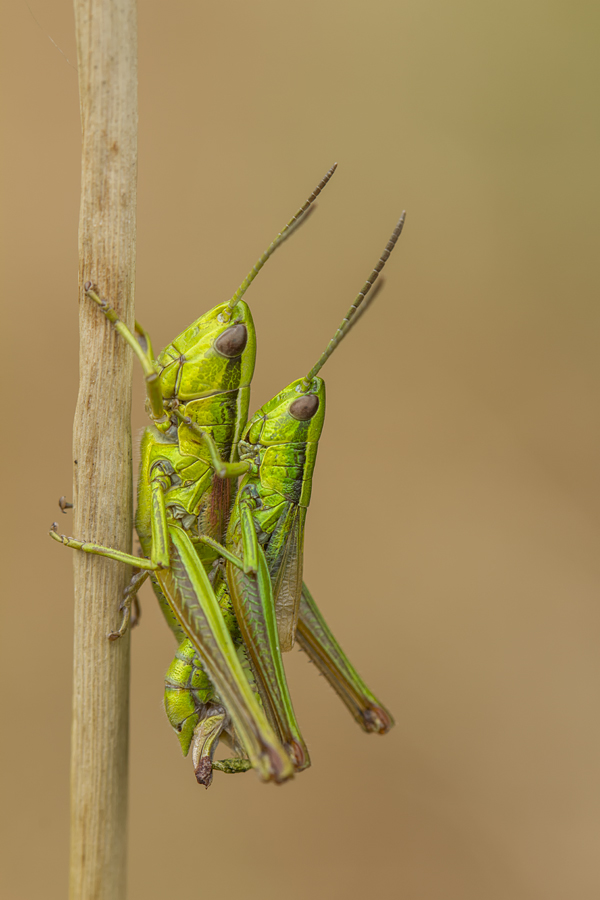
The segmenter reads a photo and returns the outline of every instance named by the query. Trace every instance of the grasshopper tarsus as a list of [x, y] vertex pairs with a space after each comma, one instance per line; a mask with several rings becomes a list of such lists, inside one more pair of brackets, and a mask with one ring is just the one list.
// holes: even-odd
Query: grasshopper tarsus
[[141, 618], [141, 606], [139, 600], [136, 594], [133, 600], [130, 627], [131, 628], [138, 626]]
[[84, 290], [87, 292], [91, 290], [92, 286], [92, 281], [86, 281], [84, 285]]
[[131, 619], [130, 603], [125, 602], [121, 605], [122, 616], [122, 620], [118, 630], [108, 633], [108, 641], [113, 642], [123, 637], [130, 625]]
[[138, 624], [141, 617], [141, 609], [138, 597], [137, 592], [148, 576], [148, 570], [138, 570], [132, 577], [130, 582], [125, 589], [123, 600], [119, 608], [122, 613], [122, 621], [117, 631], [111, 632], [108, 636], [109, 641], [114, 641], [123, 636], [126, 632], [128, 628], [133, 628]]
[[370, 733], [375, 733], [383, 735], [387, 734], [392, 729], [394, 722], [390, 715], [381, 707], [373, 707], [363, 712], [364, 730]]
[[301, 745], [297, 740], [293, 740], [288, 744], [286, 744], [286, 748], [294, 764], [294, 768], [299, 772], [310, 765], [307, 755]]

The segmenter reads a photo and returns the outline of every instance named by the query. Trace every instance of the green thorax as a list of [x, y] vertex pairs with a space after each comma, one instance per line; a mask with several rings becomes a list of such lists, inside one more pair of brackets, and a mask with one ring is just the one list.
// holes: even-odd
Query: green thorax
[[[163, 397], [177, 404], [179, 411], [212, 435], [219, 446], [231, 444], [234, 453], [241, 430], [246, 422], [250, 387], [256, 356], [256, 339], [253, 321], [248, 306], [240, 300], [232, 311], [225, 302], [203, 315], [162, 351], [156, 361]], [[162, 423], [157, 423], [158, 429], [179, 444], [180, 452], [209, 460], [200, 439], [172, 414]]]
[[[307, 390], [304, 379], [297, 379], [257, 411], [244, 430], [239, 446], [240, 459], [252, 459], [258, 467], [258, 474], [250, 474], [243, 480], [243, 486], [256, 489], [263, 508], [272, 508], [284, 501], [306, 508], [309, 504], [314, 470], [319, 440], [323, 426], [325, 413], [325, 386], [322, 379], [315, 377]], [[299, 419], [294, 412], [304, 415], [311, 413], [310, 417]], [[261, 518], [260, 507], [256, 512], [257, 520]]]
[[[145, 429], [141, 444], [141, 457], [138, 484], [138, 503], [136, 513], [136, 528], [144, 554], [150, 555], [152, 543], [152, 481], [158, 474], [166, 488], [164, 495], [167, 519], [183, 527], [193, 542], [201, 534], [223, 542], [233, 498], [232, 481], [217, 476], [210, 464], [201, 459], [181, 453], [178, 445], [170, 442], [153, 427]], [[198, 543], [196, 549], [207, 571], [217, 557], [216, 551], [202, 543]], [[219, 442], [221, 453], [231, 449], [231, 443], [224, 444]]]
[[[156, 362], [163, 395], [167, 401], [167, 415], [164, 420], [145, 430], [142, 440], [136, 525], [144, 553], [149, 555], [151, 543], [150, 523], [152, 516], [151, 483], [158, 473], [165, 486], [165, 501], [168, 518], [174, 520], [193, 535], [204, 534], [222, 542], [231, 505], [231, 483], [215, 476], [206, 446], [197, 433], [168, 410], [168, 401], [213, 438], [223, 459], [234, 460], [237, 456], [237, 444], [247, 417], [250, 387], [256, 355], [256, 337], [250, 309], [240, 300], [232, 311], [226, 302], [203, 315], [162, 351]], [[207, 566], [214, 559], [215, 553], [199, 547], [200, 555]]]

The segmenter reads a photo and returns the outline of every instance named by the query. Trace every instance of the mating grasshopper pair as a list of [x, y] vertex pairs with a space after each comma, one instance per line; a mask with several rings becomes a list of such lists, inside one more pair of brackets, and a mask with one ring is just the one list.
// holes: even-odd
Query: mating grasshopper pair
[[[166, 676], [165, 707], [186, 755], [191, 747], [197, 781], [209, 787], [214, 767], [230, 773], [255, 768], [262, 780], [282, 782], [311, 763], [294, 714], [280, 653], [292, 648], [295, 637], [341, 698], [364, 731], [386, 734], [394, 720], [360, 679], [333, 636], [302, 580], [304, 524], [311, 493], [312, 475], [325, 412], [325, 388], [318, 372], [365, 308], [364, 301], [401, 233], [403, 214], [377, 264], [320, 359], [307, 374], [288, 385], [247, 422], [250, 387], [257, 343], [251, 313], [242, 297], [268, 258], [302, 219], [335, 170], [334, 165], [258, 261], [231, 299], [200, 317], [154, 359], [149, 335], [136, 323], [137, 339], [87, 282], [86, 295], [97, 304], [140, 359], [146, 379], [147, 407], [152, 423], [142, 438], [136, 526], [144, 558], [57, 534], [54, 526], [50, 536], [66, 545], [138, 567], [122, 603], [123, 618], [119, 630], [109, 637], [116, 640], [128, 627], [132, 599], [149, 575], [164, 615], [180, 646]], [[214, 752], [221, 739], [234, 751], [234, 759], [214, 762]]]

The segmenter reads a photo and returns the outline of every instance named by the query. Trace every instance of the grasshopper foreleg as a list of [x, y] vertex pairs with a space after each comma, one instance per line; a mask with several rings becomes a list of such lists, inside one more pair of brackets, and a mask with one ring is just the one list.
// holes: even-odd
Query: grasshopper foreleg
[[257, 466], [252, 460], [245, 460], [233, 463], [223, 460], [212, 436], [201, 428], [190, 417], [185, 415], [179, 408], [173, 406], [172, 411], [178, 419], [191, 429], [190, 430], [203, 440], [210, 454], [210, 462], [217, 475], [221, 478], [237, 478], [249, 472], [257, 472]]
[[233, 554], [225, 547], [217, 541], [205, 535], [199, 535], [197, 541], [211, 547], [219, 552], [220, 556], [225, 560], [229, 561], [235, 566], [243, 570], [244, 569], [244, 565], [243, 561]]
[[141, 363], [145, 378], [147, 394], [152, 412], [152, 416], [155, 421], [165, 421], [165, 416], [163, 398], [158, 374], [151, 355], [152, 346], [147, 332], [136, 323], [136, 328], [139, 332], [146, 346], [145, 351], [140, 342], [125, 324], [120, 320], [116, 311], [108, 303], [105, 299], [101, 299], [93, 288], [92, 283], [88, 281], [84, 286], [87, 297], [96, 303], [109, 321], [113, 324], [115, 329], [131, 347]]

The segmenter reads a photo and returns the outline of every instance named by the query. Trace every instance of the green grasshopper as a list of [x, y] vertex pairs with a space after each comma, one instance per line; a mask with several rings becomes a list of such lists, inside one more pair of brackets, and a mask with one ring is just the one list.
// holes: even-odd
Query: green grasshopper
[[[212, 437], [191, 425], [208, 447], [216, 473], [223, 478], [245, 475], [239, 487], [228, 526], [225, 554], [228, 591], [264, 707], [299, 771], [309, 765], [308, 754], [295, 719], [280, 653], [292, 647], [301, 609], [301, 643], [340, 694], [365, 730], [385, 733], [394, 722], [356, 674], [335, 641], [302, 582], [304, 524], [311, 493], [312, 478], [325, 412], [325, 384], [317, 374], [358, 318], [362, 304], [397, 242], [405, 220], [403, 214], [378, 262], [328, 346], [307, 375], [295, 381], [257, 411], [244, 430], [239, 445], [239, 463], [224, 462]], [[177, 711], [191, 711], [206, 699], [199, 691], [199, 671], [194, 669], [193, 651], [188, 647], [188, 654], [180, 660], [185, 677], [178, 682], [175, 671], [168, 672], [167, 695], [182, 704]], [[215, 741], [207, 748], [206, 767], [216, 745], [214, 714], [206, 714], [207, 727]]]
[[[238, 320], [215, 337], [215, 317], [226, 326], [232, 317], [220, 307], [198, 320], [159, 356], [160, 367], [152, 364], [151, 345], [144, 330], [136, 324], [136, 330], [147, 342], [147, 351], [143, 350], [135, 339], [118, 320], [114, 312], [90, 290], [89, 296], [102, 306], [104, 312], [133, 348], [142, 361], [146, 375], [150, 408], [162, 438], [157, 441], [155, 432], [149, 429], [144, 438], [140, 500], [136, 523], [144, 551], [151, 556], [149, 563], [108, 549], [53, 535], [57, 539], [76, 547], [142, 566], [141, 576], [134, 580], [124, 603], [124, 615], [121, 627], [111, 638], [117, 637], [126, 627], [131, 599], [145, 577], [151, 570], [155, 589], [167, 618], [178, 639], [197, 628], [206, 639], [207, 632], [214, 635], [215, 617], [218, 622], [217, 607], [205, 598], [215, 599], [206, 583], [201, 584], [203, 572], [193, 571], [193, 554], [186, 557], [176, 542], [190, 536], [195, 551], [207, 571], [219, 550], [215, 539], [227, 518], [228, 502], [227, 482], [221, 482], [218, 476], [210, 476], [199, 437], [205, 437], [208, 418], [209, 434], [218, 443], [211, 450], [224, 456], [228, 447], [227, 439], [219, 441], [219, 436], [227, 438], [227, 426], [232, 424], [232, 403], [225, 403], [240, 385], [246, 394], [235, 403], [238, 413], [235, 423], [234, 439], [230, 443], [230, 466], [235, 458], [235, 443], [244, 422], [248, 403], [247, 394], [254, 360], [252, 343], [254, 336], [249, 310], [243, 305], [247, 318], [245, 325]], [[210, 750], [219, 734], [231, 720], [223, 707], [215, 706], [222, 698], [215, 694], [213, 685], [198, 665], [203, 658], [206, 670], [211, 671], [211, 662], [205, 654], [196, 655], [197, 641], [193, 640], [183, 644], [173, 665], [179, 668], [173, 689], [181, 695], [182, 670], [192, 673], [188, 685], [204, 680], [203, 700], [211, 702], [201, 704], [195, 716], [180, 717], [177, 704], [167, 702], [167, 713], [172, 708], [171, 722], [179, 732], [184, 752], [193, 738], [198, 781], [208, 785], [212, 767], [209, 763]], [[189, 385], [203, 381], [198, 376], [202, 367], [203, 354], [219, 341], [221, 354], [226, 351], [235, 359], [234, 353], [244, 341], [243, 329], [250, 324], [250, 337], [247, 341], [252, 352], [251, 364], [239, 368], [245, 372], [245, 378], [227, 373], [229, 380], [218, 381], [214, 372], [203, 370], [204, 379], [213, 387], [217, 383], [229, 397], [220, 397], [216, 427], [214, 423], [214, 409], [202, 396], [189, 398]], [[343, 667], [339, 662], [341, 652], [323, 622], [316, 630], [309, 621], [306, 630], [310, 638], [309, 647], [321, 647], [316, 655], [309, 649], [318, 665], [320, 657], [328, 660], [325, 672], [333, 683], [356, 683], [360, 681], [347, 661]], [[223, 732], [223, 736], [238, 751], [247, 752], [252, 761], [232, 760], [213, 765], [226, 771], [241, 771], [253, 764], [264, 777], [281, 780], [289, 775], [278, 770], [271, 756], [272, 768], [258, 766], [248, 745], [248, 734], [239, 744], [241, 729], [239, 725]], [[234, 307], [268, 257], [306, 210], [332, 174], [331, 169], [313, 194], [261, 258], [227, 306]], [[166, 554], [161, 558], [156, 549], [165, 546], [165, 523], [157, 522], [153, 505], [158, 497], [158, 506], [161, 511], [161, 493], [169, 498], [167, 532], [172, 542], [168, 559], [172, 564], [170, 573], [164, 571]], [[383, 714], [378, 720], [371, 715], [366, 730], [387, 730], [391, 722], [388, 715], [386, 727]], [[221, 605], [221, 613], [227, 621], [228, 592], [217, 587]], [[377, 704], [371, 696], [363, 693], [363, 709]], [[295, 755], [296, 769], [307, 765], [307, 755], [300, 753], [300, 761]], [[237, 627], [234, 617], [229, 613], [228, 631], [233, 635]], [[167, 391], [156, 392], [156, 381], [164, 378]], [[197, 516], [193, 515], [194, 509], [189, 500], [190, 494], [202, 504], [196, 506]], [[170, 594], [164, 590], [170, 576], [174, 582]], [[207, 629], [205, 604], [213, 615]], [[201, 328], [212, 315], [206, 335]], [[239, 641], [238, 650], [243, 660], [243, 646]], [[272, 743], [265, 755], [268, 759], [273, 750]], [[170, 454], [173, 449], [172, 443], [178, 444], [176, 453]], [[189, 666], [191, 651], [195, 665]], [[182, 486], [182, 473], [188, 476]], [[158, 454], [158, 460], [152, 456], [153, 451]], [[243, 345], [239, 356], [244, 357]], [[246, 691], [245, 702], [250, 702]], [[196, 700], [201, 696], [196, 690]], [[231, 555], [230, 564], [235, 561]]]
[[123, 617], [120, 628], [109, 637], [118, 638], [128, 626], [132, 599], [149, 573], [164, 615], [178, 640], [190, 639], [226, 710], [235, 748], [241, 747], [264, 780], [284, 781], [294, 773], [291, 762], [256, 699], [232, 641], [207, 573], [218, 555], [211, 543], [223, 538], [230, 507], [230, 483], [214, 475], [205, 447], [188, 423], [210, 434], [221, 454], [235, 462], [240, 433], [246, 421], [256, 345], [251, 313], [241, 298], [269, 257], [300, 221], [335, 171], [335, 165], [251, 270], [230, 301], [201, 316], [161, 353], [154, 362], [151, 343], [145, 330], [135, 323], [141, 342], [120, 321], [115, 311], [86, 284], [86, 295], [95, 302], [138, 356], [146, 378], [147, 407], [154, 425], [143, 434], [136, 526], [145, 560], [100, 545], [58, 535], [53, 526], [52, 537], [66, 545], [136, 566], [143, 571], [133, 578], [122, 605]]

